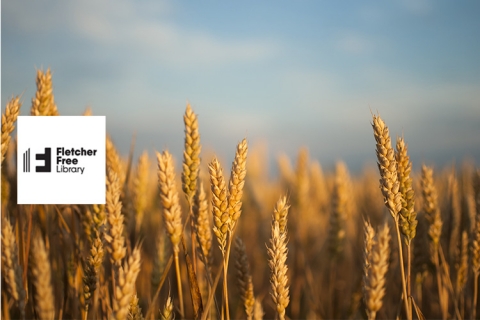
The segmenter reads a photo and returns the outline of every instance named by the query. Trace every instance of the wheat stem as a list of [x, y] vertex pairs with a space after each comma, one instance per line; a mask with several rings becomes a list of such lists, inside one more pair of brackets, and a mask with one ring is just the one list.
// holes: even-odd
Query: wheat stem
[[378, 167], [381, 175], [380, 184], [381, 190], [384, 198], [384, 202], [390, 213], [394, 221], [397, 234], [397, 238], [399, 250], [400, 267], [402, 280], [402, 285], [406, 315], [408, 320], [411, 320], [409, 304], [409, 297], [407, 293], [405, 274], [405, 270], [399, 224], [399, 215], [402, 208], [402, 196], [400, 192], [400, 184], [398, 180], [397, 165], [395, 157], [395, 153], [391, 145], [391, 140], [388, 128], [380, 117], [380, 116], [373, 115], [373, 122], [372, 126], [374, 130], [374, 137], [376, 141], [376, 150], [378, 162]]
[[180, 308], [180, 317], [184, 319], [184, 311], [183, 294], [181, 276], [178, 252], [174, 252], [174, 259], [175, 263], [176, 275], [177, 285], [179, 298]]

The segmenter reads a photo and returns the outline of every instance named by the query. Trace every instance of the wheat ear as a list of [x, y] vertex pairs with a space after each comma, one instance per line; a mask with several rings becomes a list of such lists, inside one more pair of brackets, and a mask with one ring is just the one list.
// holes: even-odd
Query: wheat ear
[[407, 146], [402, 137], [397, 137], [395, 157], [397, 164], [397, 174], [400, 187], [399, 190], [402, 196], [402, 208], [399, 214], [401, 229], [406, 241], [407, 248], [407, 269], [406, 273], [407, 289], [407, 294], [409, 298], [409, 306], [411, 312], [412, 310], [412, 304], [410, 299], [411, 293], [411, 243], [416, 234], [416, 228], [418, 223], [416, 219], [414, 196], [414, 191], [412, 187], [411, 169], [412, 165], [407, 152]]
[[472, 243], [472, 268], [474, 275], [474, 288], [473, 301], [472, 306], [471, 319], [476, 319], [476, 311], [478, 296], [478, 278], [480, 274], [480, 169], [478, 169], [474, 172], [473, 181], [474, 194], [476, 209], [476, 214], [475, 225]]
[[328, 237], [329, 251], [332, 258], [338, 258], [343, 253], [346, 234], [346, 230], [345, 226], [348, 215], [348, 207], [351, 200], [351, 195], [348, 190], [349, 178], [347, 167], [344, 162], [337, 162], [336, 167], [334, 186], [332, 194], [332, 207], [329, 222], [330, 227]]
[[163, 311], [161, 311], [160, 318], [162, 320], [173, 320], [175, 319], [175, 315], [173, 311], [173, 305], [172, 300], [170, 296], [168, 296], [165, 305], [163, 309]]
[[182, 229], [181, 210], [178, 193], [176, 187], [173, 159], [171, 155], [168, 151], [165, 151], [161, 154], [157, 152], [158, 168], [158, 175], [161, 201], [163, 209], [163, 214], [166, 227], [169, 236], [173, 247], [174, 252], [178, 253], [180, 248], [179, 246], [182, 235]]
[[201, 258], [208, 270], [211, 260], [211, 253], [212, 239], [211, 228], [210, 223], [211, 217], [208, 210], [208, 203], [205, 192], [204, 188], [203, 183], [199, 182], [199, 187], [194, 198], [194, 202], [193, 211], [195, 212], [194, 216], [196, 217], [195, 225], [197, 237], [199, 245], [199, 249], [201, 252]]
[[402, 208], [402, 196], [400, 192], [400, 184], [398, 180], [397, 165], [395, 154], [391, 144], [391, 140], [388, 128], [379, 116], [373, 115], [373, 121], [372, 125], [376, 142], [377, 163], [380, 174], [380, 187], [384, 198], [384, 202], [391, 215], [394, 220], [396, 230], [399, 254], [402, 285], [404, 299], [405, 310], [408, 320], [412, 319], [409, 303], [409, 297], [407, 293], [407, 287], [404, 266], [402, 244], [399, 225], [399, 214]]
[[147, 152], [143, 152], [138, 161], [135, 179], [134, 180], [134, 205], [136, 212], [135, 226], [137, 235], [140, 229], [145, 211], [148, 205], [148, 185], [149, 179], [150, 161]]
[[85, 302], [85, 311], [88, 313], [90, 303], [95, 290], [96, 290], [99, 277], [100, 268], [102, 264], [103, 260], [104, 252], [103, 243], [98, 232], [96, 237], [93, 241], [90, 251], [90, 255], [87, 260], [84, 272], [83, 281], [84, 286], [83, 291]]
[[36, 84], [37, 88], [36, 95], [32, 100], [31, 115], [34, 116], [55, 116], [59, 115], [54, 99], [52, 84], [52, 75], [49, 67], [45, 73], [41, 70], [37, 70]]
[[47, 251], [43, 240], [38, 233], [32, 240], [32, 249], [31, 247], [32, 261], [33, 266], [31, 270], [33, 278], [33, 283], [35, 287], [35, 309], [39, 318], [42, 319], [54, 319], [55, 313], [55, 306], [51, 276], [51, 267]]
[[407, 144], [405, 143], [403, 138], [399, 137], [397, 140], [396, 147], [397, 151], [395, 155], [396, 156], [398, 180], [400, 185], [400, 192], [402, 196], [402, 208], [400, 211], [401, 231], [405, 236], [408, 246], [416, 234], [416, 225], [417, 227], [416, 213], [414, 209], [415, 204], [414, 197], [414, 192], [412, 185], [411, 170], [412, 166], [407, 153]]
[[288, 213], [290, 206], [287, 202], [287, 198], [286, 196], [282, 196], [277, 202], [274, 209], [273, 215], [273, 219], [279, 223], [280, 232], [284, 234], [287, 230], [287, 219]]
[[457, 268], [456, 287], [456, 291], [457, 299], [459, 299], [462, 292], [467, 282], [468, 278], [468, 254], [469, 240], [467, 231], [462, 231], [462, 237], [460, 251], [459, 262]]
[[143, 320], [144, 318], [142, 314], [142, 311], [139, 305], [139, 300], [136, 293], [132, 297], [130, 304], [128, 309], [127, 320]]
[[107, 231], [105, 235], [105, 240], [109, 243], [108, 249], [112, 263], [115, 267], [119, 267], [123, 258], [125, 257], [126, 253], [125, 239], [123, 235], [124, 223], [124, 216], [122, 213], [122, 204], [120, 200], [121, 191], [117, 174], [113, 170], [109, 170], [107, 175], [106, 198], [107, 226]]
[[22, 275], [22, 269], [19, 264], [18, 259], [18, 248], [15, 241], [15, 237], [12, 226], [7, 218], [3, 217], [2, 220], [2, 234], [1, 236], [2, 252], [1, 251], [3, 276], [6, 284], [7, 290], [14, 300], [20, 310], [22, 319], [25, 319], [25, 303], [26, 293], [23, 286]]
[[125, 173], [121, 159], [119, 155], [111, 138], [107, 134], [106, 141], [106, 163], [107, 169], [112, 170], [116, 173], [119, 181], [120, 188], [123, 188], [124, 183], [126, 178]]
[[163, 209], [163, 215], [167, 231], [169, 235], [173, 248], [176, 271], [177, 282], [180, 304], [180, 311], [182, 318], [184, 315], [183, 296], [179, 260], [180, 241], [181, 241], [183, 231], [182, 229], [181, 208], [179, 202], [179, 198], [175, 182], [175, 174], [172, 156], [168, 151], [165, 151], [161, 154], [157, 152], [158, 168], [158, 175], [160, 191], [160, 196]]
[[235, 264], [237, 272], [237, 277], [239, 289], [242, 300], [244, 304], [246, 314], [248, 320], [252, 320], [254, 314], [255, 300], [253, 286], [252, 276], [250, 272], [250, 268], [247, 255], [245, 246], [240, 238], [236, 237], [235, 240], [235, 247], [234, 247], [236, 259]]
[[271, 295], [276, 308], [277, 313], [280, 320], [285, 320], [285, 310], [288, 305], [290, 300], [289, 295], [288, 279], [287, 274], [288, 268], [286, 264], [288, 248], [287, 247], [287, 232], [281, 234], [279, 224], [275, 219], [272, 223], [270, 245], [267, 250], [268, 251], [269, 259], [268, 263], [271, 271], [270, 281], [271, 285]]
[[169, 249], [167, 245], [166, 236], [164, 232], [159, 232], [156, 237], [155, 254], [153, 260], [153, 268], [151, 276], [151, 285], [153, 295], [157, 290], [157, 289], [160, 284], [162, 275], [165, 269], [168, 260], [169, 254]]
[[113, 303], [113, 311], [112, 318], [117, 319], [125, 319], [127, 316], [129, 307], [132, 297], [135, 293], [135, 285], [136, 279], [140, 271], [141, 259], [140, 251], [139, 247], [135, 247], [131, 255], [124, 264], [124, 266], [118, 269], [118, 280], [115, 289]]
[[442, 229], [442, 222], [438, 205], [437, 191], [436, 190], [433, 179], [433, 169], [426, 166], [422, 164], [421, 183], [423, 200], [423, 204], [422, 209], [429, 224], [429, 229], [428, 233], [430, 242], [430, 249], [432, 260], [433, 262], [433, 255], [437, 253], [439, 245]]
[[227, 234], [230, 221], [230, 217], [227, 210], [227, 191], [225, 182], [220, 164], [215, 157], [209, 166], [212, 196], [212, 207], [214, 223], [213, 231], [218, 241], [222, 255], [225, 255], [225, 250], [227, 242]]
[[227, 199], [227, 212], [229, 216], [228, 221], [227, 240], [227, 247], [226, 252], [223, 257], [224, 259], [224, 287], [225, 307], [226, 319], [229, 320], [229, 306], [228, 299], [227, 276], [231, 246], [237, 221], [241, 214], [241, 208], [242, 204], [241, 200], [243, 193], [243, 187], [245, 182], [246, 170], [246, 161], [248, 148], [246, 139], [243, 139], [237, 146], [235, 157], [232, 166]]
[[264, 315], [264, 312], [261, 303], [258, 299], [255, 299], [254, 309], [253, 320], [262, 320]]
[[10, 135], [13, 131], [15, 127], [15, 123], [19, 114], [21, 104], [18, 96], [12, 99], [6, 104], [5, 114], [2, 115], [1, 122], [1, 163], [3, 163], [11, 138]]
[[[372, 256], [372, 252], [373, 248], [376, 243], [375, 236], [375, 231], [371, 225], [370, 221], [364, 221], [364, 272], [363, 279], [364, 283], [367, 283], [367, 279], [369, 275], [369, 271], [371, 267]], [[367, 301], [369, 296], [366, 296], [366, 292], [364, 289], [364, 300]]]
[[201, 147], [197, 116], [191, 108], [190, 104], [188, 104], [184, 115], [185, 133], [185, 139], [183, 157], [182, 186], [190, 205], [192, 205], [192, 201], [196, 191], [197, 180], [199, 171]]
[[442, 231], [442, 222], [440, 212], [438, 205], [437, 191], [433, 179], [433, 169], [423, 164], [422, 166], [421, 179], [421, 183], [423, 203], [422, 209], [429, 224], [429, 230], [428, 230], [430, 258], [435, 266], [439, 300], [442, 312], [443, 319], [447, 319], [448, 307], [448, 302], [446, 302], [444, 298], [440, 264], [439, 259], [440, 239]]
[[243, 194], [243, 189], [245, 181], [246, 173], [246, 161], [247, 157], [248, 147], [246, 139], [243, 139], [237, 146], [234, 161], [232, 165], [231, 176], [229, 182], [228, 205], [228, 210], [230, 217], [230, 222], [229, 227], [232, 238], [233, 234], [233, 231], [239, 218], [241, 214], [241, 209], [242, 203], [241, 199]]
[[[366, 254], [366, 265], [367, 265], [364, 288], [365, 292], [365, 302], [367, 309], [367, 314], [369, 319], [376, 319], [376, 314], [382, 306], [385, 292], [386, 273], [388, 269], [388, 262], [390, 253], [389, 244], [390, 236], [387, 224], [378, 232], [378, 240], [374, 241], [372, 238], [372, 230], [371, 226], [367, 227], [365, 240], [366, 246], [365, 250]], [[371, 244], [372, 246], [368, 248]], [[366, 252], [372, 250], [368, 253]]]

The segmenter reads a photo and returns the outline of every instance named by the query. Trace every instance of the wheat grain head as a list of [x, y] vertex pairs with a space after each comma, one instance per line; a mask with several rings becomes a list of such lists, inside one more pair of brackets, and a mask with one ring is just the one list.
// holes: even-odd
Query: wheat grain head
[[25, 303], [26, 293], [23, 286], [22, 273], [22, 269], [18, 261], [18, 248], [15, 241], [15, 237], [12, 226], [7, 218], [3, 217], [2, 220], [2, 233], [1, 238], [2, 250], [1, 254], [2, 262], [2, 272], [8, 292], [14, 300], [21, 312], [23, 319], [25, 316]]
[[397, 168], [394, 151], [391, 145], [391, 140], [388, 128], [380, 117], [380, 116], [373, 115], [373, 121], [372, 125], [376, 142], [376, 151], [378, 162], [377, 162], [381, 177], [380, 182], [381, 190], [384, 198], [384, 202], [390, 213], [395, 221], [398, 221], [398, 215], [402, 207], [401, 199], [401, 195], [399, 191], [400, 185], [398, 181]]
[[44, 242], [38, 232], [32, 240], [31, 254], [32, 256], [32, 264], [31, 271], [35, 288], [35, 309], [39, 318], [42, 319], [54, 319], [55, 311], [55, 306], [51, 276], [51, 267], [48, 255]]
[[41, 70], [37, 70], [36, 84], [37, 88], [36, 95], [32, 100], [31, 115], [34, 116], [55, 116], [59, 115], [54, 99], [52, 84], [52, 75], [49, 67], [45, 73]]
[[122, 213], [122, 204], [120, 200], [120, 196], [121, 194], [119, 180], [117, 175], [113, 170], [109, 170], [107, 175], [106, 198], [106, 204], [105, 208], [107, 213], [107, 231], [105, 235], [105, 240], [109, 243], [108, 249], [112, 263], [116, 266], [119, 267], [123, 258], [125, 257], [126, 253], [125, 239], [123, 235], [124, 223], [124, 216]]
[[243, 139], [237, 146], [234, 160], [231, 171], [231, 176], [229, 181], [228, 204], [228, 210], [230, 217], [229, 228], [232, 234], [236, 224], [241, 214], [241, 209], [242, 203], [241, 199], [243, 194], [243, 189], [245, 181], [246, 171], [246, 161], [247, 157], [248, 147], [246, 139]]
[[140, 251], [139, 247], [135, 247], [131, 255], [125, 263], [123, 267], [118, 268], [118, 281], [116, 285], [114, 293], [115, 293], [113, 301], [113, 311], [112, 318], [117, 319], [125, 319], [127, 316], [129, 307], [132, 297], [135, 293], [135, 282], [140, 271], [141, 259]]
[[235, 247], [234, 247], [236, 259], [235, 264], [237, 272], [237, 280], [242, 301], [243, 301], [244, 306], [247, 317], [249, 320], [253, 319], [255, 302], [252, 277], [249, 264], [245, 246], [243, 242], [240, 238], [236, 237], [235, 240]]
[[11, 138], [10, 135], [13, 131], [15, 127], [15, 123], [19, 114], [21, 104], [18, 96], [12, 99], [6, 104], [5, 114], [2, 115], [1, 124], [1, 159], [0, 163], [3, 163]]
[[161, 154], [157, 152], [158, 168], [158, 177], [160, 192], [160, 196], [163, 209], [163, 214], [165, 225], [171, 241], [174, 252], [178, 253], [180, 249], [179, 245], [182, 235], [182, 226], [181, 209], [175, 179], [175, 174], [172, 155], [167, 151], [165, 151]]
[[287, 247], [287, 233], [281, 233], [278, 221], [273, 221], [271, 232], [270, 246], [267, 249], [269, 257], [268, 263], [271, 271], [270, 281], [271, 285], [271, 294], [279, 319], [285, 319], [285, 310], [288, 305], [290, 300], [287, 274], [288, 268], [286, 264], [288, 248]]
[[230, 217], [228, 211], [227, 189], [220, 164], [215, 157], [209, 165], [212, 196], [212, 209], [214, 222], [213, 231], [217, 238], [222, 255], [225, 255], [225, 250], [227, 242], [227, 235], [230, 223]]
[[398, 179], [400, 186], [400, 192], [402, 196], [402, 208], [400, 212], [401, 230], [409, 245], [416, 234], [416, 227], [418, 223], [416, 219], [414, 192], [412, 185], [411, 170], [412, 166], [407, 151], [407, 145], [402, 137], [397, 137], [396, 147], [397, 151], [395, 155], [397, 166]]
[[188, 201], [191, 205], [196, 190], [200, 164], [200, 157], [201, 147], [197, 115], [192, 110], [190, 104], [188, 104], [184, 115], [185, 133], [185, 139], [183, 157], [182, 185], [184, 193], [185, 193]]

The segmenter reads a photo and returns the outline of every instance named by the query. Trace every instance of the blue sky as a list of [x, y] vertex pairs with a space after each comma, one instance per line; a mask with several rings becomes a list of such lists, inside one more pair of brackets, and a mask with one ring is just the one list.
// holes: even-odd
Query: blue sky
[[392, 136], [404, 134], [415, 167], [423, 161], [440, 166], [471, 156], [478, 164], [480, 156], [480, 2], [426, 1], [244, 1], [240, 2], [196, 1], [27, 1], [2, 1], [2, 41], [1, 95], [2, 111], [10, 95], [23, 93], [22, 115], [28, 114], [35, 89], [35, 68], [50, 67], [53, 71], [54, 93], [59, 112], [64, 115], [80, 115], [88, 104], [96, 115], [107, 115], [107, 129], [122, 152], [127, 152], [132, 134], [136, 132], [138, 150], [162, 150], [168, 147], [180, 160], [183, 143], [183, 114], [188, 99], [199, 118], [202, 143], [228, 160], [233, 156], [235, 146], [245, 135], [253, 146], [258, 140], [266, 143], [271, 159], [283, 152], [293, 158], [300, 146], [308, 146], [311, 155], [327, 167], [342, 158], [353, 170], [375, 160], [370, 110], [379, 112], [390, 128]]

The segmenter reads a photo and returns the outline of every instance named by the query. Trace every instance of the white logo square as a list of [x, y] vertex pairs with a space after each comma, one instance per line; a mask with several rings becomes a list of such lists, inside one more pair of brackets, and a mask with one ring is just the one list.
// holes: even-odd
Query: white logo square
[[17, 120], [17, 135], [18, 139], [17, 154], [17, 204], [105, 204], [106, 148], [106, 116], [19, 116]]

